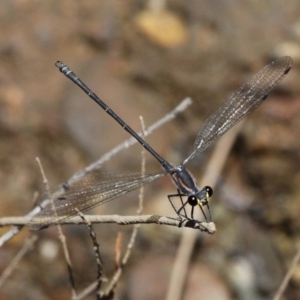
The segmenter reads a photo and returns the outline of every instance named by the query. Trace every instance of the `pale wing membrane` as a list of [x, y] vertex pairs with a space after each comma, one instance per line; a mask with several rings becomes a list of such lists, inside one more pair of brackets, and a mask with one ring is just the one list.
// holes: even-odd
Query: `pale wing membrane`
[[267, 98], [268, 94], [273, 87], [284, 78], [292, 66], [292, 59], [289, 57], [282, 57], [266, 66], [261, 70], [250, 78], [249, 80], [227, 99], [228, 100], [212, 114], [209, 117], [203, 124], [198, 132], [196, 140], [194, 144], [194, 150], [188, 158], [183, 161], [184, 165], [205, 149], [218, 138], [221, 136], [231, 128], [249, 113], [253, 111], [257, 107]]
[[156, 174], [143, 174], [139, 172], [122, 171], [114, 172], [105, 172], [95, 171], [88, 174], [80, 180], [72, 182], [71, 184], [66, 183], [58, 186], [51, 191], [50, 199], [52, 200], [43, 210], [33, 217], [29, 224], [29, 228], [36, 230], [60, 223], [64, 220], [71, 218], [78, 213], [78, 211], [82, 212], [114, 199], [126, 193], [134, 190], [143, 185], [151, 182], [165, 175], [165, 172]]

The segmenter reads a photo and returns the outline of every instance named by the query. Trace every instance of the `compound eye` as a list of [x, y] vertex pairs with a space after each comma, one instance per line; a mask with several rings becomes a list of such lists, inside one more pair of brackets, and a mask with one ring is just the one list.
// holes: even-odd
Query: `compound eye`
[[189, 196], [188, 198], [188, 202], [191, 206], [195, 206], [199, 203], [198, 202], [197, 198], [193, 195], [191, 196]]
[[213, 189], [211, 187], [207, 186], [206, 185], [205, 189], [208, 197], [211, 197], [213, 194]]

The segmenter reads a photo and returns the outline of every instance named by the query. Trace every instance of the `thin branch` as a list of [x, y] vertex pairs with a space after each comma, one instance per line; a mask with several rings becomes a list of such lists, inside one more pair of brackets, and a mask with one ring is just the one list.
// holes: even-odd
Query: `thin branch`
[[96, 281], [94, 282], [86, 288], [80, 293], [77, 296], [76, 300], [80, 300], [84, 299], [88, 296], [95, 292], [96, 291], [97, 291], [98, 282]]
[[[195, 229], [212, 234], [216, 232], [215, 224], [212, 222], [208, 223], [204, 222], [199, 222], [195, 220], [189, 220], [187, 219], [182, 222], [180, 220], [162, 216], [154, 215], [143, 215], [131, 216], [109, 215], [85, 215], [86, 219], [93, 224], [108, 223], [115, 223], [121, 225], [146, 224], [155, 224], [172, 226], [181, 227], [185, 227]], [[31, 218], [29, 217], [4, 217], [0, 219], [0, 227], [8, 226], [13, 225], [19, 226], [20, 225], [27, 225]], [[74, 224], [78, 225], [84, 223], [80, 217], [76, 216], [71, 219], [63, 221], [59, 224], [63, 225], [70, 224]]]
[[100, 252], [100, 246], [97, 240], [96, 234], [94, 230], [93, 229], [92, 225], [85, 217], [80, 211], [78, 211], [78, 215], [80, 216], [87, 226], [89, 230], [90, 236], [92, 240], [93, 246], [94, 251], [96, 260], [97, 268], [97, 278], [96, 282], [97, 282], [96, 290], [100, 290], [102, 282], [103, 282], [103, 265]]
[[300, 245], [299, 243], [297, 248], [298, 248], [293, 260], [292, 264], [289, 269], [285, 276], [276, 293], [273, 299], [274, 300], [279, 300], [282, 296], [293, 274], [296, 268], [299, 263], [300, 259]]
[[123, 243], [124, 237], [123, 233], [119, 232], [118, 232], [115, 244], [115, 263], [116, 269], [120, 266], [121, 262], [121, 251]]
[[50, 194], [50, 189], [49, 184], [44, 171], [41, 161], [40, 161], [39, 157], [36, 157], [36, 160], [40, 169], [41, 174], [43, 179], [44, 187], [45, 185], [45, 190], [48, 195]]

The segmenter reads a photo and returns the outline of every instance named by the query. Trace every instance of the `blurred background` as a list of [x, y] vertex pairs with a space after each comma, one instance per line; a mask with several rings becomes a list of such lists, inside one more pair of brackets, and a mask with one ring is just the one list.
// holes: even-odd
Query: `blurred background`
[[[165, 158], [176, 165], [189, 154], [201, 123], [237, 88], [251, 75], [277, 57], [288, 55], [294, 59], [294, 67], [290, 73], [270, 95], [267, 101], [246, 120], [220, 177], [210, 204], [212, 215], [218, 231], [212, 236], [199, 233], [182, 299], [271, 299], [287, 270], [296, 251], [299, 238], [300, 188], [300, 103], [299, 99], [300, 25], [300, 2], [296, 0], [288, 1], [209, 1], [179, 0], [165, 1], [114, 0], [66, 1], [0, 1], [0, 182], [1, 216], [23, 216], [31, 210], [35, 191], [43, 195], [44, 187], [35, 156], [40, 158], [51, 187], [61, 183], [126, 139], [128, 135], [84, 94], [61, 74], [53, 64], [58, 60], [64, 61], [110, 106], [136, 130], [140, 131], [139, 115], [143, 116], [147, 127], [173, 109], [187, 95], [194, 100], [194, 104], [173, 121], [148, 137], [147, 141]], [[183, 229], [154, 225], [142, 225], [136, 244], [117, 290], [118, 299], [165, 299], [178, 243]], [[67, 299], [71, 297], [66, 265], [55, 227], [37, 233], [39, 240], [0, 289], [0, 299]], [[64, 226], [74, 268], [76, 285], [79, 291], [96, 279], [95, 258], [87, 229], [83, 226]], [[114, 244], [119, 230], [123, 233], [125, 246], [132, 228], [108, 224], [95, 226], [107, 278], [114, 271]], [[151, 184], [145, 191], [145, 213], [174, 216], [166, 196], [176, 191], [167, 177]], [[95, 209], [92, 213], [105, 214], [135, 214], [137, 206], [137, 193], [132, 193]], [[140, 170], [140, 148], [138, 144], [103, 166], [103, 170]], [[0, 270], [4, 270], [32, 232], [25, 229], [0, 249]], [[187, 166], [200, 181], [213, 146]], [[300, 268], [297, 268], [283, 299], [300, 299]], [[160, 171], [160, 166], [148, 155], [146, 171]]]

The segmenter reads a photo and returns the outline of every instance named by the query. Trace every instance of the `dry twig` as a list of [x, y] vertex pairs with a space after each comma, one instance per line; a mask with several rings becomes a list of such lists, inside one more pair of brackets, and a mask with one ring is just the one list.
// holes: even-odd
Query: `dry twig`
[[[208, 223], [204, 222], [200, 222], [195, 220], [189, 220], [187, 219], [182, 222], [180, 220], [162, 216], [154, 215], [144, 215], [122, 216], [114, 214], [116, 215], [84, 215], [87, 220], [93, 224], [102, 224], [113, 223], [121, 225], [146, 224], [152, 224], [165, 225], [179, 227], [185, 227], [195, 229], [212, 234], [216, 232], [215, 224], [212, 222]], [[14, 225], [26, 225], [30, 221], [31, 217], [4, 217], [0, 219], [0, 227]], [[74, 224], [78, 225], [81, 224], [85, 224], [83, 220], [80, 217], [76, 216], [71, 219], [63, 221], [60, 225]]]
[[273, 300], [279, 300], [282, 296], [297, 266], [300, 260], [300, 245], [299, 243], [297, 248], [298, 248], [293, 260], [292, 264], [289, 269], [285, 276], [274, 297]]

